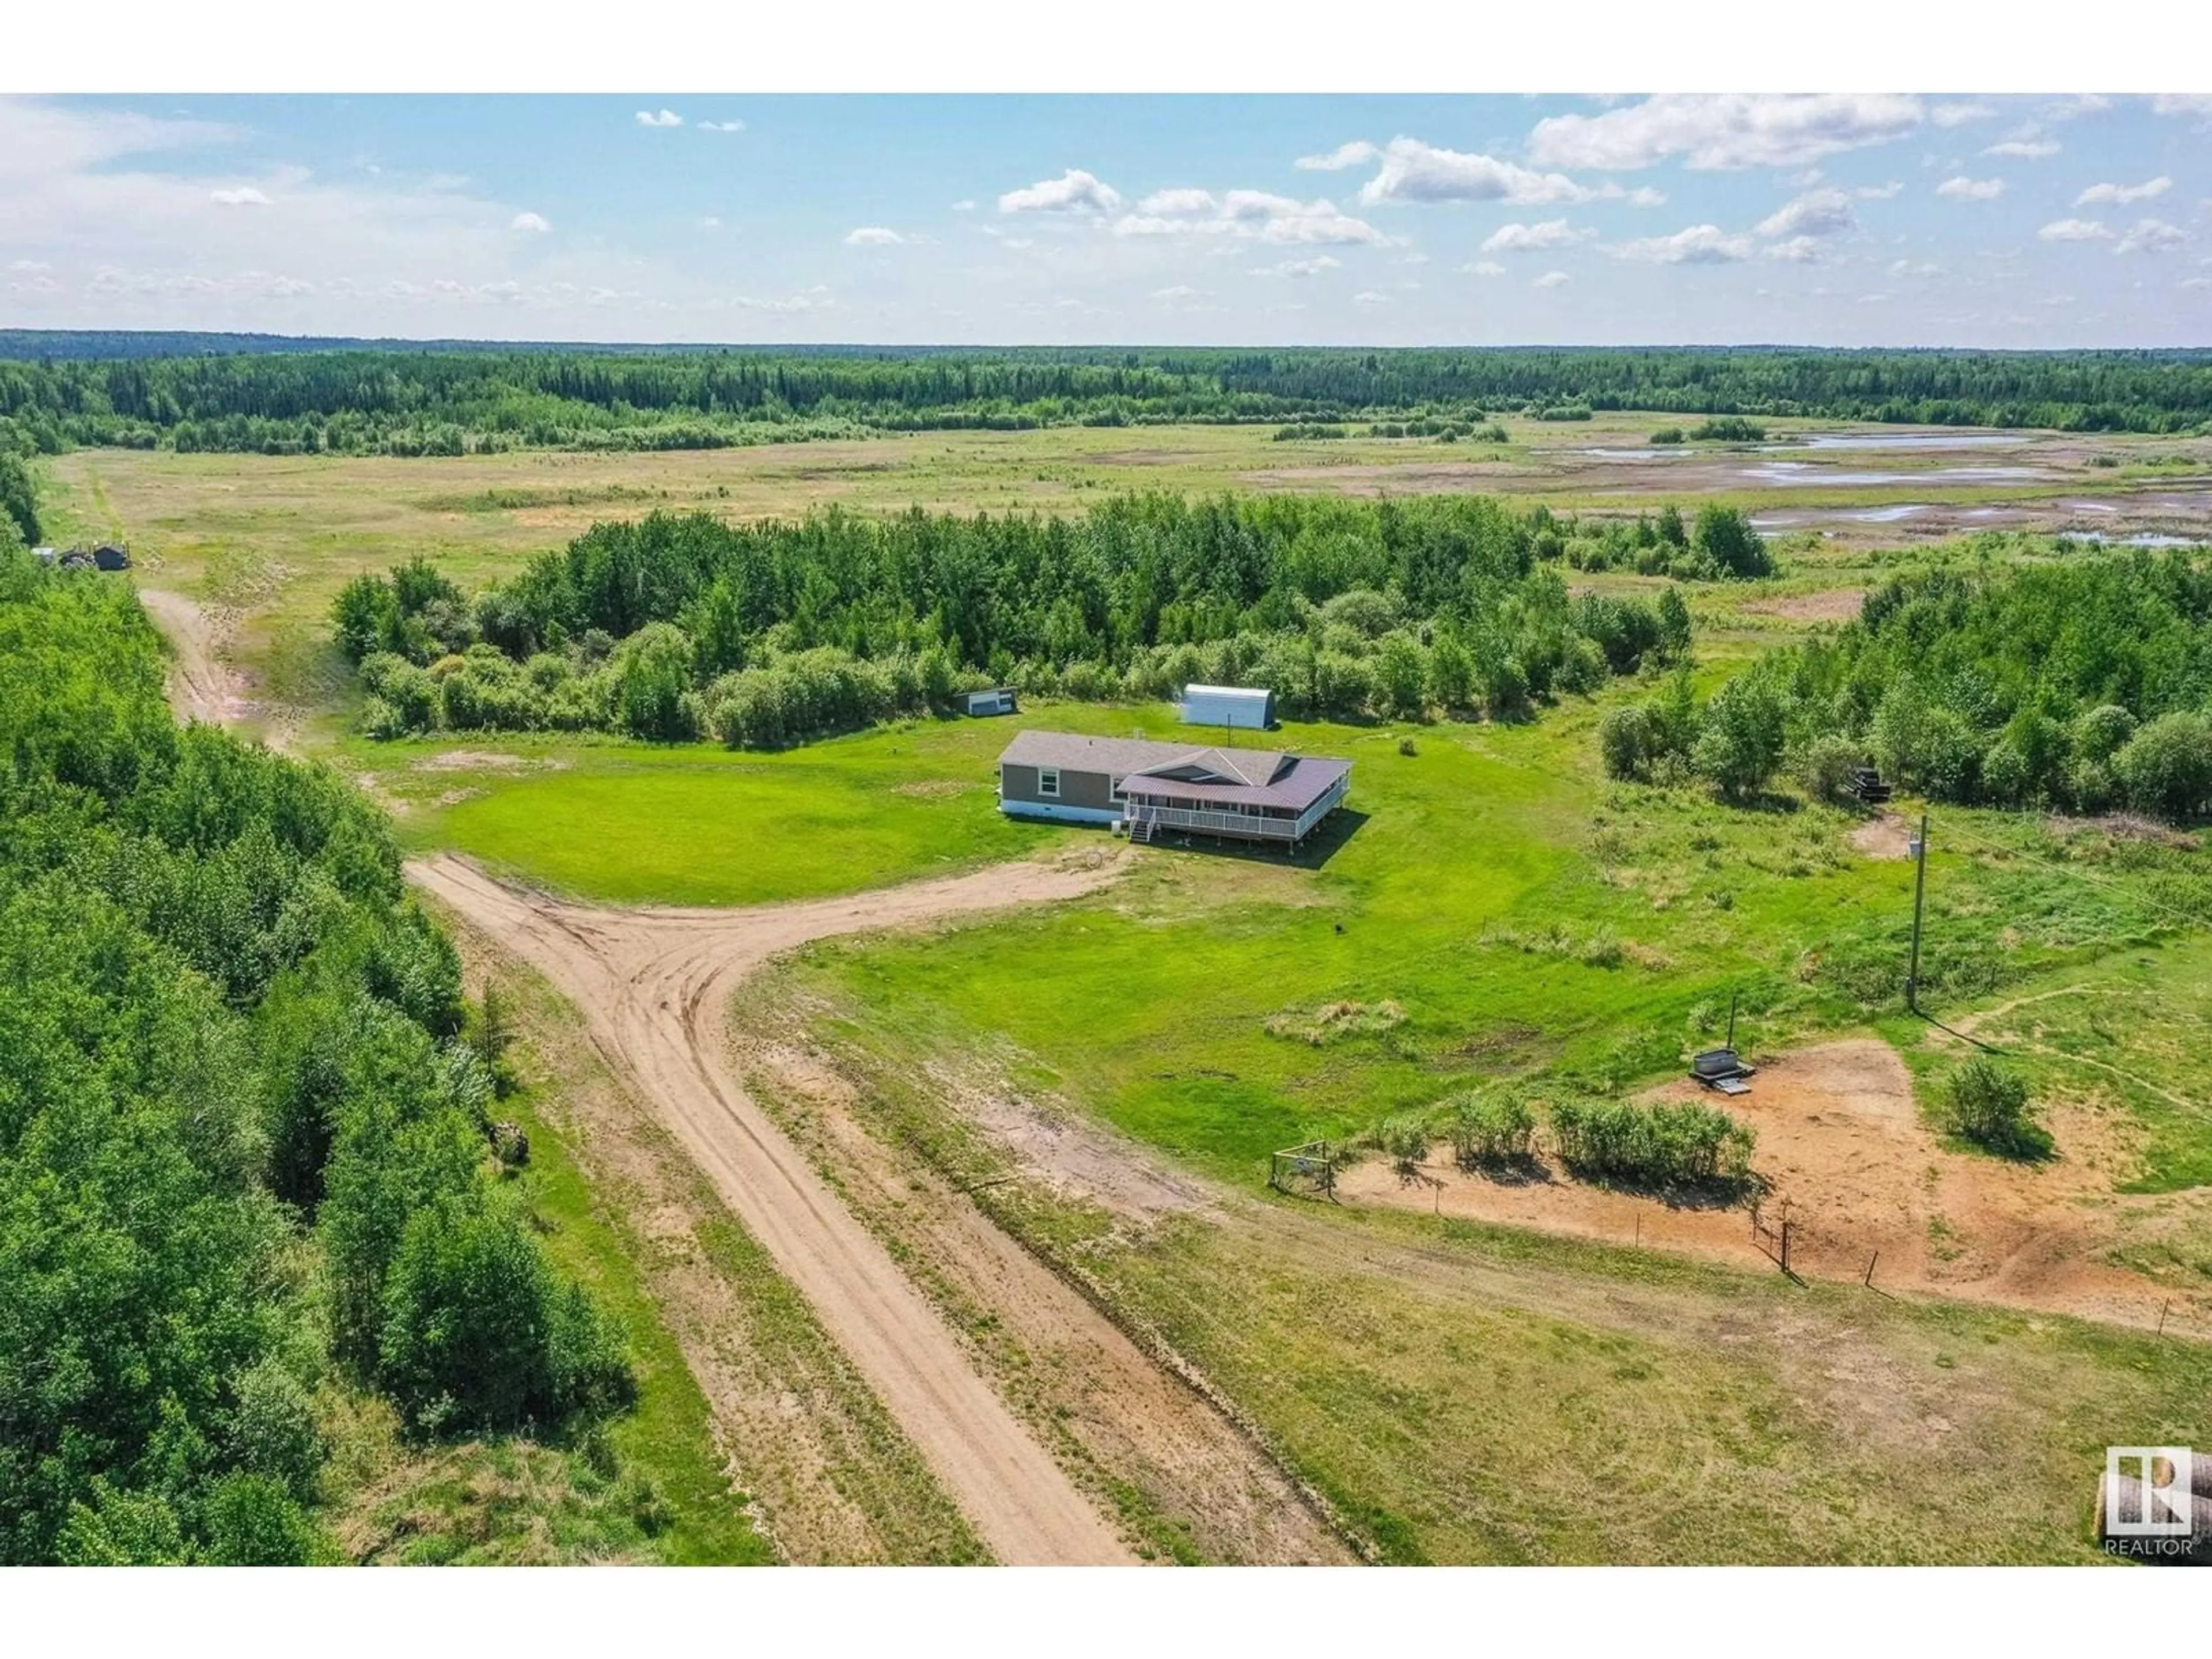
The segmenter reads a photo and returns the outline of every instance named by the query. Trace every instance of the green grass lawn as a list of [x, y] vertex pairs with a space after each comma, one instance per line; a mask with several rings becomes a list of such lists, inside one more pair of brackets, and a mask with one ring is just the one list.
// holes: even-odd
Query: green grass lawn
[[1054, 844], [1050, 831], [1006, 819], [996, 811], [994, 758], [1015, 729], [1011, 721], [927, 721], [770, 755], [732, 754], [708, 744], [665, 749], [614, 742], [497, 738], [466, 744], [346, 743], [343, 763], [405, 806], [398, 826], [410, 850], [459, 849], [499, 870], [566, 893], [623, 902], [744, 905], [865, 890], [1026, 855]]
[[[1592, 706], [1578, 703], [1524, 727], [1439, 726], [1412, 732], [1416, 754], [1400, 753], [1397, 730], [1293, 726], [1279, 736], [1286, 747], [1353, 758], [1352, 816], [1321, 855], [1297, 861], [1163, 846], [1139, 851], [1133, 875], [1094, 899], [930, 935], [826, 941], [807, 951], [803, 968], [834, 1005], [926, 1050], [1007, 1053], [1032, 1085], [1062, 1092], [1142, 1139], [1241, 1180], [1273, 1149], [1318, 1134], [1339, 1135], [1486, 1078], [1544, 1071], [1604, 1091], [1662, 1076], [1720, 1036], [1732, 994], [1741, 1002], [1740, 1042], [1753, 1048], [1864, 1021], [1898, 1000], [1911, 914], [1911, 866], [1861, 855], [1846, 841], [1856, 819], [1821, 807], [1729, 810], [1694, 793], [1607, 787], [1595, 777]], [[1931, 1000], [1964, 1006], [2004, 985], [2157, 937], [2174, 919], [2147, 895], [2212, 916], [2212, 883], [2188, 853], [2131, 848], [2132, 872], [2081, 878], [2041, 828], [1992, 814], [1957, 814], [1983, 838], [2038, 848], [2059, 866], [1939, 840], [1930, 864], [1929, 942], [1923, 971]], [[1295, 1030], [1339, 1001], [1370, 1011], [1348, 1034], [1312, 1042]]]

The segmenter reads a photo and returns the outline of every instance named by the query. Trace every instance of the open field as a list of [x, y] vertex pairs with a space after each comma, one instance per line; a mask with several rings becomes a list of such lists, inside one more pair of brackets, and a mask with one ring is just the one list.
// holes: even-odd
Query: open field
[[327, 643], [328, 602], [348, 579], [423, 553], [471, 590], [605, 519], [695, 509], [743, 520], [834, 505], [860, 512], [1073, 510], [1116, 490], [1157, 489], [1188, 494], [1267, 489], [1373, 495], [1469, 490], [1546, 503], [1556, 510], [1620, 514], [1711, 498], [1747, 509], [1808, 569], [1984, 529], [2057, 532], [2115, 538], [2204, 536], [2212, 518], [2212, 441], [2021, 433], [1920, 433], [1810, 421], [1771, 421], [1766, 445], [1650, 447], [1650, 430], [1678, 420], [1632, 413], [1571, 423], [1505, 418], [1506, 445], [1382, 439], [1274, 442], [1272, 428], [1209, 426], [928, 434], [724, 450], [611, 454], [542, 453], [423, 460], [79, 449], [50, 463], [56, 537], [121, 536], [133, 547], [144, 586], [179, 591], [211, 611], [268, 720], [293, 720], [348, 705], [348, 674]]

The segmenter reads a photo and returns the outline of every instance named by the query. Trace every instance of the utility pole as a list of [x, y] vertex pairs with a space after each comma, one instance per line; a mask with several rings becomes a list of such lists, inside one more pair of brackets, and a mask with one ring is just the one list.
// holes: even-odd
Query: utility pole
[[1923, 909], [1929, 817], [1923, 810], [1918, 837], [1911, 845], [1916, 861], [1916, 874], [1913, 921], [1909, 970], [1905, 990], [1908, 1010], [1918, 1015], [1917, 994]]

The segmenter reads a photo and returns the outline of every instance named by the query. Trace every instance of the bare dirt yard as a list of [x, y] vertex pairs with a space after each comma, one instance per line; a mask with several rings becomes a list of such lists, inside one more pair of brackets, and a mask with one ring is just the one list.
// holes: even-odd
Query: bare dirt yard
[[[1805, 1276], [1855, 1281], [1873, 1267], [1873, 1286], [1891, 1291], [1938, 1295], [2126, 1324], [2212, 1333], [2212, 1303], [2169, 1301], [2171, 1291], [2106, 1259], [2130, 1237], [2184, 1209], [2212, 1210], [2212, 1192], [2132, 1196], [2113, 1190], [2131, 1170], [2132, 1152], [2119, 1115], [2075, 1106], [2055, 1109], [2051, 1125], [2060, 1155], [2036, 1167], [1954, 1151], [1921, 1121], [1908, 1072], [1894, 1051], [1876, 1039], [1855, 1039], [1814, 1046], [1762, 1063], [1750, 1095], [1728, 1103], [1759, 1135], [1754, 1166], [1771, 1185], [1761, 1213], [1770, 1226], [1787, 1214], [1793, 1223], [1792, 1269]], [[1348, 1170], [1338, 1188], [1342, 1202], [1408, 1208], [1688, 1254], [1753, 1267], [1762, 1262], [1745, 1208], [1680, 1205], [1577, 1182], [1547, 1158], [1529, 1172], [1498, 1178], [1457, 1170], [1438, 1150], [1409, 1177], [1379, 1158]], [[1685, 1079], [1650, 1092], [1647, 1098], [1698, 1098], [1698, 1086]]]

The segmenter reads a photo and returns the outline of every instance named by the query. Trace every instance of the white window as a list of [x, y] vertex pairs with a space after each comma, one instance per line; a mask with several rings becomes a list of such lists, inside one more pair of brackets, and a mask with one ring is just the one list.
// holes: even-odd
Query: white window
[[1056, 799], [1060, 795], [1060, 775], [1058, 768], [1040, 768], [1038, 774], [1038, 792], [1041, 797]]
[[1124, 777], [1109, 774], [1109, 799], [1115, 804], [1125, 804], [1127, 799]]

